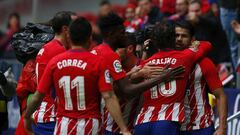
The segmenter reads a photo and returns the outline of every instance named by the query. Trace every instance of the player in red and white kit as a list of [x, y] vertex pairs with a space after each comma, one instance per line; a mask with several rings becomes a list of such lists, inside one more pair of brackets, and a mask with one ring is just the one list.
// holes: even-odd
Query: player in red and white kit
[[[215, 66], [213, 62], [208, 58], [206, 57], [199, 61], [193, 69], [190, 74], [190, 78], [185, 98], [185, 119], [184, 123], [182, 123], [181, 127], [182, 133], [180, 134], [186, 135], [190, 135], [194, 134], [201, 135], [211, 135], [215, 133], [216, 135], [222, 135], [226, 134], [226, 128], [227, 108], [226, 97], [223, 90], [222, 84], [220, 80]], [[176, 45], [178, 50], [182, 50], [187, 48], [191, 45], [192, 37], [194, 33], [193, 28], [189, 22], [185, 21], [180, 21], [176, 23]], [[213, 111], [209, 103], [208, 98], [208, 93], [211, 93], [215, 95], [217, 100], [217, 106], [219, 114], [220, 122], [219, 128], [215, 131], [214, 126], [213, 115]]]
[[[55, 32], [55, 36], [54, 39], [45, 45], [43, 47], [39, 52], [36, 58], [36, 68], [37, 82], [39, 83], [41, 79], [47, 64], [53, 57], [59, 54], [64, 52], [69, 48], [69, 44], [67, 41], [68, 26], [72, 19], [71, 17], [72, 13], [65, 11], [61, 11], [63, 12], [56, 13], [56, 14], [52, 20], [52, 26]], [[33, 115], [33, 119], [34, 118], [37, 125], [33, 125], [33, 129], [35, 134], [45, 134], [43, 135], [53, 134], [55, 125], [56, 117], [56, 109], [54, 104], [55, 100], [55, 92], [53, 87], [51, 87], [52, 91], [49, 91], [43, 100], [43, 101], [38, 109]]]
[[[104, 42], [100, 45], [94, 48], [93, 47], [92, 53], [96, 54], [96, 55], [104, 57], [106, 59], [106, 63], [109, 69], [111, 77], [112, 77], [114, 85], [116, 85], [121, 92], [125, 94], [138, 94], [144, 91], [161, 82], [167, 81], [167, 80], [175, 78], [175, 76], [179, 75], [183, 71], [182, 67], [178, 67], [169, 72], [166, 70], [163, 71], [162, 74], [153, 79], [143, 82], [144, 83], [133, 84], [129, 81], [129, 77], [127, 77], [125, 72], [122, 68], [122, 64], [121, 64], [119, 55], [118, 54], [113, 51], [115, 51], [119, 48], [123, 48], [126, 46], [126, 42], [125, 31], [123, 24], [123, 20], [117, 15], [113, 13], [111, 13], [99, 19], [99, 26], [102, 34], [104, 38]], [[112, 123], [113, 121], [109, 114], [108, 116], [103, 118], [105, 119], [102, 121], [106, 124], [103, 125], [104, 131], [105, 129], [104, 134], [114, 134], [116, 131], [118, 135], [117, 128], [118, 127], [113, 127]]]
[[157, 66], [162, 67], [169, 64], [171, 69], [182, 64], [185, 68], [185, 72], [183, 78], [170, 81], [166, 83], [161, 83], [152, 88], [148, 91], [144, 92], [144, 97], [143, 106], [139, 115], [136, 121], [135, 132], [136, 135], [146, 135], [144, 134], [155, 135], [162, 134], [175, 135], [180, 133], [180, 123], [184, 121], [185, 116], [184, 111], [184, 102], [185, 90], [189, 74], [194, 63], [204, 55], [211, 49], [211, 45], [207, 42], [196, 42], [197, 47], [200, 43], [198, 50], [192, 49], [187, 49], [183, 51], [175, 51], [175, 29], [174, 27], [164, 23], [160, 23], [155, 26], [153, 31], [153, 35], [151, 38], [152, 43], [159, 48], [160, 51], [145, 61], [143, 63], [150, 63]]
[[37, 91], [34, 95], [25, 115], [25, 120], [29, 123], [30, 116], [42, 100], [44, 96], [48, 94], [51, 90], [50, 88], [54, 86], [56, 91], [57, 101], [57, 121], [54, 134], [59, 135], [87, 135], [91, 134], [96, 135], [100, 133], [101, 121], [100, 105], [101, 95], [105, 101], [106, 106], [117, 123], [123, 134], [130, 135], [130, 134], [122, 118], [119, 104], [112, 90], [112, 86], [110, 80], [109, 72], [103, 58], [95, 55], [87, 51], [89, 47], [91, 39], [92, 29], [90, 23], [84, 18], [78, 18], [70, 24], [69, 28], [72, 47], [72, 49], [55, 57], [48, 63], [41, 80], [38, 86]]

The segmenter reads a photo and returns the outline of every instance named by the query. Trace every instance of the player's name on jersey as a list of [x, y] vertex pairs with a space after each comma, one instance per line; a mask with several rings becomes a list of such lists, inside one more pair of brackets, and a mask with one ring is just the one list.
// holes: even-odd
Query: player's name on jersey
[[157, 65], [162, 64], [172, 64], [172, 65], [176, 64], [177, 60], [178, 59], [172, 58], [166, 57], [168, 58], [154, 59], [148, 62], [151, 64]]
[[85, 70], [85, 69], [87, 65], [87, 63], [82, 61], [83, 60], [73, 59], [65, 59], [63, 60], [58, 62], [57, 65], [58, 69], [66, 68], [67, 67], [72, 67], [70, 66], [80, 68], [84, 70]]

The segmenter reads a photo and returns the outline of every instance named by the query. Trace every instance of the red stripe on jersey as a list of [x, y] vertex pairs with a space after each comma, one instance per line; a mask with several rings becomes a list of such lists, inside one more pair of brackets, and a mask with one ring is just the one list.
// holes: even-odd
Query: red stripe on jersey
[[194, 71], [192, 73], [190, 79], [190, 89], [189, 94], [186, 95], [185, 100], [185, 109], [186, 119], [184, 123], [182, 125], [181, 130], [185, 131], [186, 130], [196, 130], [204, 128], [206, 128], [212, 125], [213, 121], [213, 113], [211, 108], [208, 102], [208, 98], [207, 91], [208, 87], [207, 86], [205, 78], [204, 80], [203, 72], [200, 65], [198, 64], [197, 64]]
[[183, 121], [185, 117], [184, 116], [184, 107], [182, 103], [173, 103], [171, 104], [162, 104], [161, 107], [148, 106], [144, 106], [141, 110], [140, 114], [138, 116], [136, 121], [136, 125], [138, 125], [144, 123], [150, 122], [163, 120], [178, 121], [182, 122]]
[[54, 135], [60, 135], [64, 134], [73, 135], [80, 135], [78, 134], [85, 135], [95, 135], [100, 133], [99, 120], [95, 119], [72, 119], [65, 117], [61, 117], [63, 118], [58, 118], [57, 121], [55, 128]]

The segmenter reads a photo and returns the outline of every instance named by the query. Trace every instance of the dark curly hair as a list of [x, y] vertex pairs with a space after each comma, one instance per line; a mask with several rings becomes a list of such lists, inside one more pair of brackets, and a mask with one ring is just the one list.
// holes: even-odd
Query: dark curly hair
[[169, 24], [164, 22], [156, 24], [153, 30], [153, 32], [151, 36], [151, 40], [154, 46], [155, 46], [159, 49], [164, 49], [169, 48], [174, 49], [175, 47], [175, 29], [174, 25]]
[[99, 27], [102, 34], [104, 38], [108, 36], [108, 34], [112, 32], [113, 31], [117, 30], [117, 29], [121, 28], [125, 29], [124, 28], [123, 24], [124, 20], [116, 14], [114, 13], [109, 13], [109, 14], [100, 18], [98, 22]]

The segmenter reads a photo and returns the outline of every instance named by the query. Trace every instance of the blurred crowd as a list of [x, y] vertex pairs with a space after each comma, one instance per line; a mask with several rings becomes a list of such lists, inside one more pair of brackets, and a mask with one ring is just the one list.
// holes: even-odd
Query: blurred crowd
[[[91, 22], [93, 29], [93, 39], [92, 48], [102, 42], [102, 39], [100, 31], [98, 27], [98, 18], [107, 14], [110, 12], [115, 12], [125, 19], [124, 24], [127, 32], [136, 33], [137, 40], [139, 45], [143, 44], [145, 39], [147, 39], [148, 35], [151, 31], [152, 25], [162, 21], [167, 21], [170, 23], [180, 20], [189, 20], [194, 27], [195, 32], [194, 36], [196, 40], [206, 40], [211, 42], [213, 46], [213, 49], [209, 56], [218, 67], [222, 80], [228, 77], [230, 73], [236, 74], [236, 70], [240, 71], [239, 64], [240, 63], [238, 50], [240, 42], [240, 23], [239, 25], [240, 17], [240, 11], [239, 13], [240, 5], [238, 0], [163, 0], [128, 0], [125, 5], [112, 4], [111, 1], [103, 0], [99, 5], [99, 10], [98, 14], [95, 14], [88, 12], [78, 14], [85, 17]], [[9, 15], [7, 29], [5, 32], [0, 32], [0, 58], [10, 59], [15, 58], [14, 52], [11, 48], [10, 43], [14, 33], [15, 33], [21, 30], [20, 17], [18, 13], [13, 13]], [[141, 56], [141, 50], [145, 47], [139, 46], [137, 51]], [[154, 52], [154, 47], [149, 50]], [[227, 62], [231, 64], [222, 64]]]

